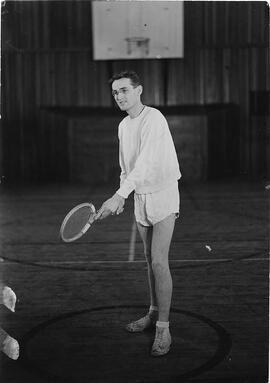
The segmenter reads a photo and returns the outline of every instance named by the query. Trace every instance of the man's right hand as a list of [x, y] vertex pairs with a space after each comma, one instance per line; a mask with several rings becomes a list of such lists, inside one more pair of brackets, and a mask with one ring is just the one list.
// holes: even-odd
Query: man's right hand
[[125, 199], [121, 196], [116, 193], [114, 196], [104, 202], [101, 207], [97, 213], [94, 220], [103, 219], [111, 215], [117, 214], [117, 215], [122, 213], [124, 209]]

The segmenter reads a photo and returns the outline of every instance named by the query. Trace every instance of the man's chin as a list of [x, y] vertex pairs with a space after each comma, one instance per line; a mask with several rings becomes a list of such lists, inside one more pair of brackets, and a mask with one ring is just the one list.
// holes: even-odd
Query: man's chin
[[123, 111], [124, 111], [128, 110], [128, 106], [125, 104], [120, 105], [122, 104], [118, 104], [119, 108]]

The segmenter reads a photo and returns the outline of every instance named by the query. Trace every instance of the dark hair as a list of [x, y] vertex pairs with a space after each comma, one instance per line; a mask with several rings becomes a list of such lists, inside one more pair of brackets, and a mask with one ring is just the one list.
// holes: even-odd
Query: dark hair
[[130, 81], [133, 87], [137, 87], [137, 86], [141, 85], [141, 82], [139, 77], [137, 73], [135, 72], [130, 70], [126, 70], [116, 74], [109, 80], [109, 84], [111, 84], [116, 80], [118, 80], [122, 78], [126, 78], [130, 79]]

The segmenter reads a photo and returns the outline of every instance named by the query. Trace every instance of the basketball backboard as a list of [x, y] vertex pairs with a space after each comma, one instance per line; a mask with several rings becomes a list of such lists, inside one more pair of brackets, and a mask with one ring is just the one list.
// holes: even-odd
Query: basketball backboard
[[136, 59], [176, 58], [183, 57], [183, 1], [92, 1], [93, 48], [93, 55], [95, 60], [128, 59]]

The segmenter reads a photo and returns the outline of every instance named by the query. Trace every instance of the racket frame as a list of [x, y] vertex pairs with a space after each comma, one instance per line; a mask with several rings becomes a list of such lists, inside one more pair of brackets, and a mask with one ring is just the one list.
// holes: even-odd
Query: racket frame
[[64, 231], [66, 224], [71, 216], [72, 216], [74, 212], [78, 211], [80, 208], [84, 207], [88, 207], [91, 209], [91, 213], [96, 214], [96, 210], [94, 205], [91, 203], [86, 202], [75, 206], [73, 209], [71, 209], [65, 217], [61, 225], [60, 230], [60, 236], [63, 241], [67, 243], [72, 242], [78, 239], [87, 232], [87, 231], [91, 226], [93, 222], [94, 221], [90, 222], [89, 219], [87, 222], [76, 236], [71, 237], [73, 238], [68, 238], [68, 239], [64, 237]]

